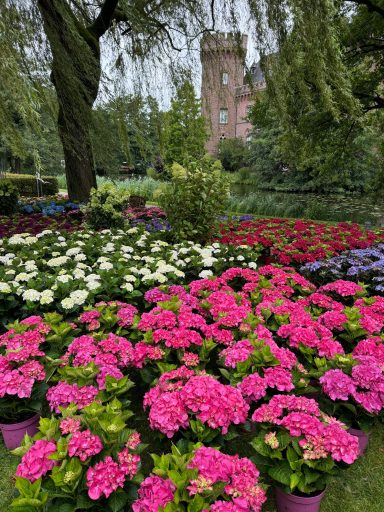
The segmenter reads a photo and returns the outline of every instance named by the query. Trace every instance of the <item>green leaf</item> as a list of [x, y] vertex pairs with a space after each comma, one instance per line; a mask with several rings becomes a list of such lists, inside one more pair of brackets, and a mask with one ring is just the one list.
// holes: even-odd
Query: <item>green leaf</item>
[[300, 472], [298, 473], [292, 473], [290, 479], [290, 490], [293, 491], [298, 485], [301, 479], [302, 475], [302, 473]]
[[121, 491], [123, 492], [117, 492], [113, 493], [111, 497], [109, 498], [108, 503], [111, 508], [112, 512], [118, 512], [122, 510], [125, 506], [128, 500], [128, 496], [125, 492]]
[[286, 461], [281, 461], [276, 466], [269, 468], [268, 473], [271, 478], [276, 481], [286, 486], [290, 486], [292, 472], [288, 462]]

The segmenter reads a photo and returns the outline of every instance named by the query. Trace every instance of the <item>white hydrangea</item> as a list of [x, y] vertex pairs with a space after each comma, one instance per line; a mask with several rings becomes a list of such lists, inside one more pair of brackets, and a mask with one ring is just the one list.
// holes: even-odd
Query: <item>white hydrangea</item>
[[92, 273], [84, 277], [84, 281], [89, 282], [87, 281], [92, 281], [100, 279], [100, 276], [98, 274]]
[[28, 289], [23, 292], [22, 297], [25, 301], [38, 302], [40, 299], [41, 293], [36, 290], [32, 289]]
[[81, 252], [81, 248], [79, 247], [74, 247], [72, 248], [71, 248], [66, 251], [66, 255], [70, 257], [79, 254]]
[[80, 253], [76, 255], [74, 259], [77, 262], [81, 262], [87, 260], [87, 258], [85, 254], [81, 253]]
[[74, 304], [78, 305], [82, 305], [88, 297], [89, 294], [87, 290], [78, 290], [71, 292], [69, 298], [73, 300]]
[[203, 260], [202, 262], [204, 267], [212, 267], [214, 263], [218, 261], [217, 258], [211, 257], [207, 257], [209, 258], [203, 258]]
[[76, 279], [83, 279], [85, 277], [85, 273], [82, 269], [76, 268], [73, 272], [73, 277]]
[[73, 277], [71, 275], [67, 274], [65, 274], [57, 276], [56, 280], [61, 283], [67, 283], [72, 280], [73, 280]]
[[132, 292], [134, 289], [133, 285], [130, 283], [126, 283], [121, 286], [121, 289], [124, 289], [129, 292]]
[[109, 262], [110, 260], [110, 258], [101, 256], [101, 257], [98, 258], [96, 262], [96, 263], [100, 263]]
[[47, 261], [47, 265], [52, 268], [59, 267], [60, 267], [66, 264], [70, 258], [67, 256], [58, 256], [60, 257], [55, 257]]
[[100, 270], [109, 270], [113, 269], [113, 264], [109, 262], [102, 262], [99, 266]]
[[124, 280], [131, 283], [136, 281], [136, 277], [130, 274], [123, 276], [123, 278]]
[[91, 280], [86, 283], [86, 286], [89, 290], [93, 290], [98, 288], [102, 285], [101, 284], [98, 280]]
[[8, 283], [4, 282], [0, 282], [0, 293], [5, 293], [3, 294], [11, 293], [12, 291], [12, 290]]
[[75, 304], [74, 300], [68, 297], [61, 301], [61, 305], [64, 309], [68, 310], [72, 309], [75, 305]]
[[210, 270], [204, 270], [199, 273], [199, 277], [203, 278], [207, 278], [213, 275], [212, 271]]
[[15, 278], [14, 278], [16, 282], [27, 282], [31, 279], [37, 275], [37, 272], [27, 273], [23, 272], [15, 276]]
[[126, 253], [130, 253], [134, 252], [134, 251], [133, 247], [129, 246], [122, 245], [120, 248], [121, 252]]
[[[151, 274], [150, 268], [149, 270], [147, 267], [142, 267], [138, 272], [139, 274], [143, 276], [147, 276]], [[131, 267], [131, 272], [133, 272], [133, 270]]]
[[257, 268], [257, 264], [254, 262], [249, 262], [248, 265], [248, 267], [252, 269], [256, 269]]
[[43, 305], [52, 303], [54, 299], [54, 294], [52, 290], [44, 290], [41, 294], [40, 299], [40, 303]]

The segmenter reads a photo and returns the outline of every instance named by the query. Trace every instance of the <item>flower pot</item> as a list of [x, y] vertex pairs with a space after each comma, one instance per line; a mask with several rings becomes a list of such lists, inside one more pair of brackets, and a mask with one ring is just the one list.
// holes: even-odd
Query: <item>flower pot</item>
[[32, 417], [22, 422], [7, 424], [0, 424], [0, 430], [1, 430], [6, 448], [11, 450], [16, 448], [20, 446], [25, 435], [33, 436], [37, 433], [39, 422], [40, 416], [41, 415], [37, 414]]
[[320, 510], [321, 501], [325, 494], [325, 490], [314, 496], [296, 496], [292, 494], [288, 494], [284, 492], [279, 488], [275, 488], [275, 492], [277, 511], [280, 512], [319, 512]]
[[359, 449], [359, 456], [362, 456], [365, 452], [367, 448], [369, 440], [369, 434], [361, 430], [352, 428], [349, 428], [347, 432], [354, 436], [358, 437]]

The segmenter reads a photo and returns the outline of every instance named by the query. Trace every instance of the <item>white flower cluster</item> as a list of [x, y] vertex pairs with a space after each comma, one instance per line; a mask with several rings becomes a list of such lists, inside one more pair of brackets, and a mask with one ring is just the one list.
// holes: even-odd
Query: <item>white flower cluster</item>
[[34, 237], [25, 234], [17, 235], [3, 241], [0, 245], [0, 298], [13, 296], [20, 308], [29, 307], [28, 303], [40, 304], [42, 310], [57, 309], [63, 313], [74, 311], [85, 304], [94, 302], [98, 298], [108, 296], [110, 300], [121, 298], [132, 301], [150, 288], [163, 284], [184, 284], [199, 277], [204, 278], [220, 273], [235, 262], [238, 266], [255, 268], [258, 255], [249, 246], [229, 247], [217, 243], [207, 246], [202, 246], [189, 241], [174, 245], [155, 238], [154, 234], [142, 233], [136, 227], [125, 231], [116, 231], [104, 230], [98, 233], [91, 231], [69, 233], [65, 235], [47, 230]]

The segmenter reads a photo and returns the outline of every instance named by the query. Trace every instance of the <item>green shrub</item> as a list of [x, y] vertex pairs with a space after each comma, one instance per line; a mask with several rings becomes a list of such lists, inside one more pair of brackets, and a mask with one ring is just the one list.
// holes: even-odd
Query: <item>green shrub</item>
[[84, 209], [86, 223], [93, 229], [120, 228], [124, 226], [124, 217], [122, 213], [123, 209], [128, 205], [129, 193], [110, 184], [104, 184], [98, 189], [92, 189], [89, 203], [88, 203]]
[[[21, 196], [33, 197], [37, 196], [38, 191], [37, 186], [36, 178], [34, 175], [22, 174], [15, 174], [7, 173], [6, 177], [9, 181], [13, 183], [16, 188]], [[57, 194], [59, 190], [57, 178], [50, 176], [42, 176], [42, 192], [44, 196], [49, 195], [53, 195]]]
[[225, 209], [225, 204], [229, 194], [229, 180], [221, 172], [222, 168], [220, 161], [214, 161], [207, 156], [196, 162], [190, 161], [185, 168], [176, 163], [172, 167], [172, 176], [170, 185], [163, 189], [159, 196], [159, 203], [166, 213], [171, 226], [171, 234], [177, 240], [190, 240], [204, 242], [209, 238], [214, 227], [216, 217]]
[[6, 179], [0, 181], [0, 214], [7, 215], [14, 213], [17, 209], [18, 198], [19, 196], [17, 189], [10, 180]]

